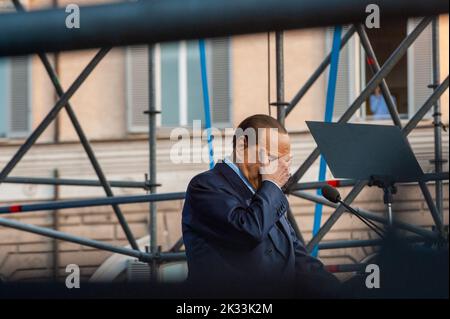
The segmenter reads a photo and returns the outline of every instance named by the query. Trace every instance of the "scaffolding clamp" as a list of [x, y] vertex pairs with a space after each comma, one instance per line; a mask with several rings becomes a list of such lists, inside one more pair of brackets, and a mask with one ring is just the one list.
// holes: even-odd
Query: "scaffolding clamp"
[[272, 102], [271, 101], [270, 106], [283, 107], [289, 107], [291, 104], [288, 102]]
[[144, 113], [142, 114], [150, 115], [159, 114], [162, 112], [158, 110], [146, 110], [142, 112]]

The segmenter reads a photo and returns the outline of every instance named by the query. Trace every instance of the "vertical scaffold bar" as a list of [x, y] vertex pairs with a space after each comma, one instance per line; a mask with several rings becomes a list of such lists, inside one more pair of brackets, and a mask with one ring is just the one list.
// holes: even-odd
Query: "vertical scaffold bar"
[[[433, 118], [434, 132], [434, 159], [435, 173], [441, 173], [443, 170], [443, 165], [444, 161], [442, 153], [442, 127], [443, 125], [441, 121], [441, 106], [438, 98], [434, 106]], [[435, 90], [440, 80], [440, 66], [439, 43], [439, 16], [435, 16], [432, 23], [432, 59], [433, 81], [432, 85]], [[442, 181], [436, 181], [435, 188], [435, 192], [436, 208], [441, 220], [443, 220], [443, 186]]]
[[207, 138], [209, 157], [209, 166], [211, 170], [214, 166], [214, 159], [213, 142], [211, 132], [212, 121], [211, 116], [211, 109], [210, 100], [208, 79], [207, 72], [206, 45], [204, 39], [200, 39], [199, 42], [200, 64], [201, 70], [202, 90], [203, 96], [203, 103], [204, 109], [205, 125], [207, 134]]
[[[149, 189], [151, 194], [156, 193], [157, 174], [156, 161], [156, 146], [157, 142], [156, 131], [156, 114], [158, 113], [155, 107], [154, 76], [153, 78], [154, 66], [154, 45], [149, 45], [148, 50], [148, 124], [149, 162], [149, 183], [152, 185]], [[158, 251], [157, 232], [157, 204], [153, 201], [149, 203], [149, 224], [150, 246], [150, 253], [155, 255]], [[156, 281], [158, 277], [159, 264], [156, 260], [152, 259], [150, 266], [150, 276], [152, 281]]]
[[[355, 26], [361, 42], [363, 48], [367, 55], [367, 62], [373, 74], [375, 74], [380, 71], [380, 66], [378, 60], [370, 42], [369, 38], [365, 30], [363, 25], [360, 24]], [[401, 128], [402, 126], [399, 115], [397, 110], [396, 105], [390, 92], [389, 88], [385, 79], [380, 82], [380, 87], [387, 106], [388, 110], [395, 125]]]
[[[338, 73], [339, 60], [339, 56], [341, 44], [341, 38], [342, 26], [336, 25], [334, 32], [332, 46], [331, 58], [326, 99], [324, 122], [331, 122], [333, 116], [335, 95], [336, 91], [336, 85]], [[321, 224], [323, 208], [322, 204], [316, 203], [315, 208], [313, 230], [313, 236], [315, 236], [320, 228]], [[322, 181], [326, 179], [326, 172], [327, 166], [324, 157], [320, 156], [320, 161], [318, 181]], [[314, 256], [318, 256], [318, 245], [313, 248], [312, 255]], [[321, 196], [321, 191], [319, 188], [316, 193]]]
[[[277, 120], [283, 125], [285, 125], [286, 111], [286, 107], [287, 105], [284, 100], [285, 98], [284, 75], [284, 34], [281, 30], [275, 33], [276, 66], [276, 93], [277, 101], [275, 104], [277, 108]], [[298, 238], [304, 243], [304, 240], [300, 230], [293, 214], [290, 208], [288, 208], [287, 213], [287, 218]]]
[[276, 83], [277, 105], [277, 118], [279, 122], [283, 125], [285, 124], [286, 108], [284, 104], [285, 95], [284, 74], [284, 34], [281, 30], [275, 33], [275, 37], [276, 43], [275, 42], [276, 50]]

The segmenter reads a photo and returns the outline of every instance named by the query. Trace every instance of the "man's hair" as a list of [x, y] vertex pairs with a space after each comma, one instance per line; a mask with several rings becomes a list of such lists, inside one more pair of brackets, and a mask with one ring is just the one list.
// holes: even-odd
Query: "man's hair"
[[277, 129], [279, 133], [287, 134], [287, 130], [279, 121], [272, 117], [268, 115], [262, 114], [257, 114], [246, 118], [241, 122], [237, 128], [233, 137], [233, 150], [237, 149], [236, 148], [237, 138], [243, 135], [245, 136], [246, 129], [250, 129], [254, 131], [256, 135], [256, 144], [258, 140], [258, 129], [263, 128], [273, 129]]

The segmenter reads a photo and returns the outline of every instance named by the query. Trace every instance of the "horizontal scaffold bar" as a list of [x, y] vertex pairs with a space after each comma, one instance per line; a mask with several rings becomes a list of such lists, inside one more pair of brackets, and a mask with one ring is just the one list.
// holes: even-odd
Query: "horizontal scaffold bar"
[[[331, 249], [337, 249], [348, 248], [361, 247], [380, 246], [384, 243], [383, 239], [362, 239], [360, 240], [346, 240], [330, 241], [322, 242], [318, 244], [320, 250]], [[410, 243], [420, 243], [426, 241], [425, 237], [417, 236], [411, 236], [404, 239], [404, 240]]]
[[[97, 180], [78, 179], [56, 178], [30, 177], [7, 177], [2, 183], [19, 184], [25, 184], [48, 185], [75, 186], [84, 186], [91, 187], [102, 186], [101, 182]], [[153, 185], [149, 184], [145, 182], [129, 181], [108, 181], [108, 183], [111, 187], [124, 188], [137, 188], [146, 189]], [[160, 186], [158, 183], [153, 186]]]
[[0, 214], [16, 213], [49, 210], [55, 210], [75, 208], [86, 207], [102, 206], [116, 204], [127, 204], [162, 201], [177, 200], [184, 199], [186, 193], [182, 192], [178, 192], [176, 193], [171, 193], [151, 194], [145, 195], [123, 196], [108, 197], [87, 199], [67, 200], [44, 202], [40, 203], [11, 205], [5, 206], [0, 206]]
[[[357, 182], [356, 180], [352, 180], [344, 179], [340, 180], [336, 179], [334, 180], [320, 181], [306, 182], [294, 184], [290, 190], [291, 191], [301, 190], [316, 189], [320, 188], [326, 185], [330, 185], [334, 187], [341, 187], [354, 186]], [[430, 173], [424, 174], [420, 181], [423, 182], [440, 181], [449, 180], [449, 172], [444, 172], [440, 173]]]
[[80, 7], [80, 28], [67, 28], [66, 23], [69, 14], [64, 8], [40, 10], [28, 12], [2, 14], [0, 20], [0, 56], [19, 55], [41, 52], [48, 52], [153, 43], [186, 39], [194, 39], [314, 27], [364, 22], [369, 14], [366, 10], [367, 6], [374, 3], [378, 5], [381, 15], [384, 19], [403, 18], [414, 16], [430, 16], [449, 12], [448, 1], [438, 0], [376, 0], [324, 0], [320, 1], [300, 0], [154, 0], [150, 1], [131, 1], [119, 3]]
[[22, 222], [4, 218], [0, 218], [0, 226], [3, 226], [40, 235], [47, 237], [66, 241], [111, 252], [133, 257], [145, 262], [149, 262], [152, 260], [157, 260], [161, 262], [167, 262], [183, 260], [185, 259], [185, 252], [173, 252], [149, 253], [134, 249], [116, 246], [110, 244], [95, 240], [70, 234], [44, 227], [27, 224]]

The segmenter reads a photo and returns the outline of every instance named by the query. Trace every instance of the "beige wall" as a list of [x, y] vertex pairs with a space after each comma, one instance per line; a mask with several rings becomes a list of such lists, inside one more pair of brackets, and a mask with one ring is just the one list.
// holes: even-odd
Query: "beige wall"
[[[86, 130], [86, 134], [92, 139], [113, 139], [125, 137], [126, 130], [125, 83], [125, 50], [122, 48], [115, 48], [103, 59], [74, 96], [71, 102], [81, 123]], [[64, 87], [68, 87], [75, 79], [84, 67], [92, 58], [97, 51], [89, 51], [85, 52], [73, 52], [61, 54], [61, 81]], [[77, 139], [73, 129], [66, 129], [71, 126], [69, 118], [64, 113], [61, 119], [61, 140], [65, 141]]]
[[[267, 34], [258, 34], [233, 37], [232, 50], [233, 123], [236, 127], [241, 120], [252, 114], [259, 113], [268, 114], [268, 43]], [[307, 29], [309, 30], [292, 31], [286, 32], [284, 37], [285, 75], [285, 98], [289, 102], [325, 57], [325, 36], [324, 29]], [[319, 119], [323, 116], [325, 84], [322, 76], [286, 120], [286, 127], [293, 130], [305, 129], [304, 120], [310, 120]], [[272, 32], [270, 40], [270, 71], [271, 83], [270, 102], [276, 102], [275, 38]], [[271, 107], [272, 114], [276, 116], [276, 107]]]

